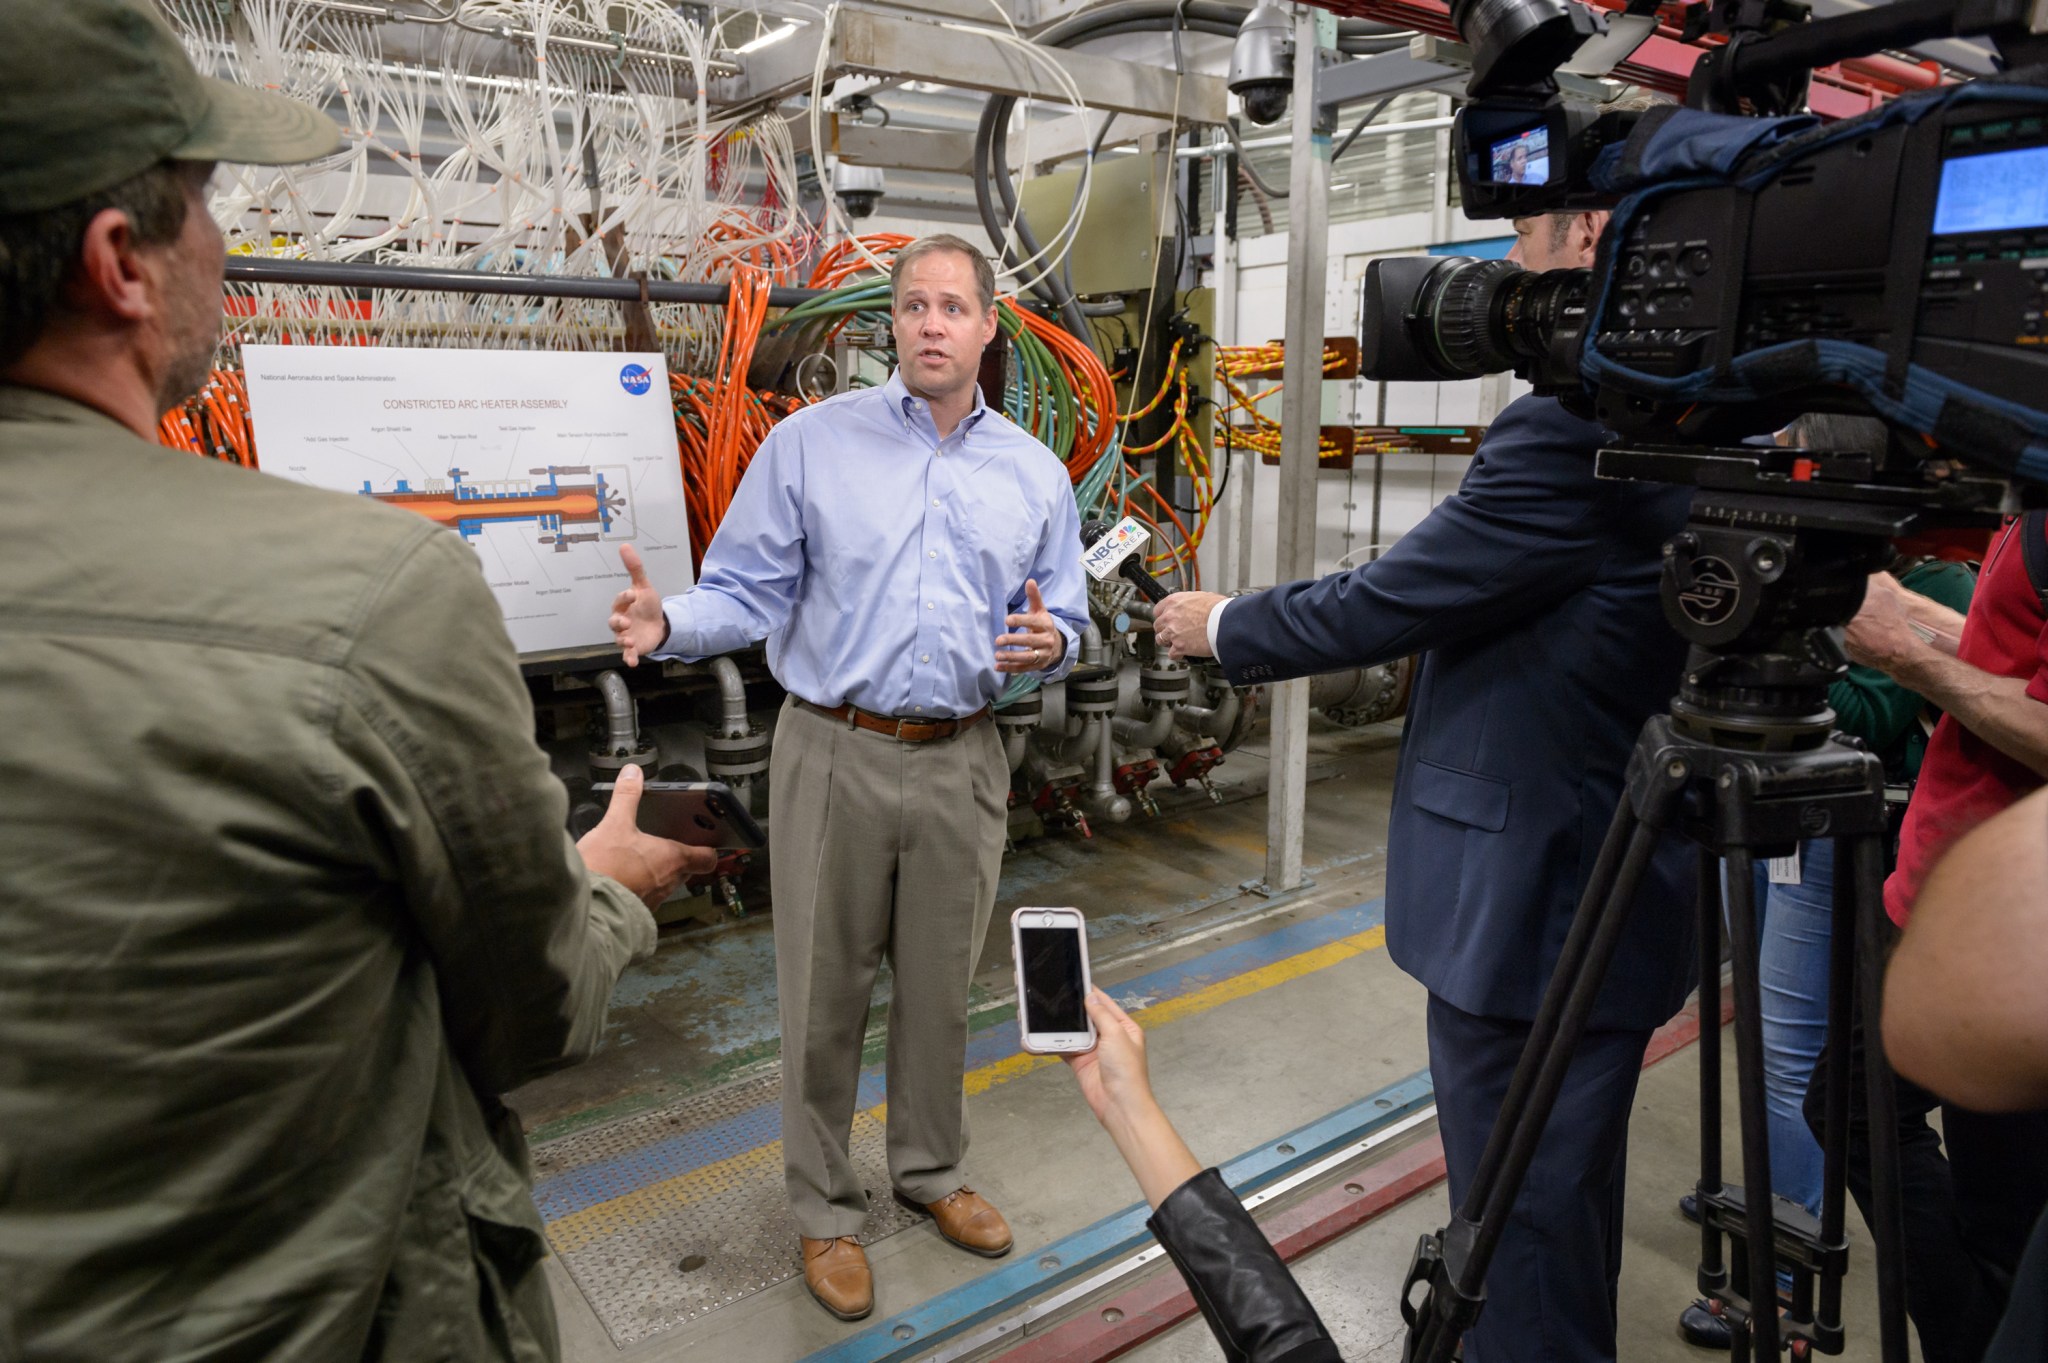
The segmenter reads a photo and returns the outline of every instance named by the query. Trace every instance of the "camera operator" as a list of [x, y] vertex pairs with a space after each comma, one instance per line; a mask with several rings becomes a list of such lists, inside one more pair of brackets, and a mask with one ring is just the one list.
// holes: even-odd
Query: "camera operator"
[[[1387, 931], [1392, 958], [1428, 987], [1429, 1048], [1454, 1206], [1471, 1180], [1619, 798], [1634, 738], [1675, 692], [1686, 646], [1664, 621], [1659, 599], [1661, 545], [1684, 525], [1691, 496], [1687, 488], [1596, 479], [1593, 458], [1609, 434], [1548, 398], [1526, 396], [1507, 407], [1484, 438], [1458, 491], [1378, 559], [1346, 572], [1230, 600], [1206, 593], [1175, 594], [1156, 608], [1157, 639], [1176, 657], [1213, 654], [1237, 686], [1421, 654], [1388, 831]], [[1648, 1037], [1687, 997], [1693, 956], [1693, 853], [1671, 842], [1653, 860], [1489, 1273], [1486, 1307], [1464, 1342], [1470, 1363], [1613, 1359], [1628, 1118]], [[1513, 258], [1534, 271], [1589, 265], [1607, 216], [1590, 211], [1518, 220]]]
[[[1966, 617], [1905, 590], [1885, 573], [1872, 576], [1864, 604], [1846, 630], [1845, 643], [1854, 661], [1876, 668], [1941, 709], [1902, 828], [1897, 866], [1884, 886], [1890, 921], [1905, 928], [1931, 867], [1959, 838], [2043, 785], [2048, 775], [2048, 513], [2034, 512], [2010, 524], [1987, 558]], [[1908, 1307], [1929, 1363], [1973, 1363], [1982, 1356], [2007, 1301], [2012, 1274], [2034, 1223], [2048, 1203], [2048, 1112], [1982, 1112], [1935, 1095], [1901, 1075], [1897, 1083]], [[1852, 1086], [1848, 1172], [1851, 1189], [1867, 1216], [1870, 1196], [1868, 1135], [1861, 1089], [1861, 1018], [1848, 1062]], [[1818, 1135], [1824, 1125], [1825, 1074], [1837, 1057], [1824, 1049], [1809, 1089], [1805, 1116]], [[1943, 1115], [1938, 1135], [1927, 1118], [1938, 1105]]]
[[558, 1347], [522, 1133], [496, 1095], [591, 1051], [618, 973], [656, 937], [648, 906], [714, 855], [637, 833], [633, 768], [602, 825], [571, 847], [565, 791], [551, 773], [498, 604], [462, 539], [422, 517], [168, 449], [152, 440], [159, 417], [204, 379], [223, 322], [223, 245], [204, 192], [212, 161], [284, 164], [326, 156], [340, 141], [327, 118], [283, 98], [201, 78], [153, 6], [116, 0], [0, 0], [0, 469], [0, 709], [9, 726], [0, 755], [0, 1355], [124, 1362], [159, 1358], [554, 1357]]

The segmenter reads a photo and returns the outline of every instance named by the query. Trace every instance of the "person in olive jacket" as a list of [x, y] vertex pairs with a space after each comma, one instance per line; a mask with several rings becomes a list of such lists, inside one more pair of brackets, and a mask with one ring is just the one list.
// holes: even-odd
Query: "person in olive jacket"
[[212, 161], [287, 163], [326, 155], [339, 131], [307, 105], [200, 77], [154, 6], [110, 0], [0, 0], [0, 471], [0, 968], [0, 1358], [142, 1360], [552, 1359], [559, 1350], [523, 1137], [499, 1094], [594, 1048], [618, 973], [656, 941], [649, 905], [716, 855], [638, 833], [633, 820], [642, 777], [627, 767], [606, 820], [576, 845], [498, 604], [463, 539], [421, 516], [167, 448], [152, 440], [159, 418], [205, 378], [222, 327], [224, 246], [204, 193]]

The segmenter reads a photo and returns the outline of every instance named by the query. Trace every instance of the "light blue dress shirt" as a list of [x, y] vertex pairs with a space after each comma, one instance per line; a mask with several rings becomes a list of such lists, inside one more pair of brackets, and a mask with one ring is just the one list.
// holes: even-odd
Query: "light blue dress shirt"
[[926, 403], [908, 392], [898, 373], [882, 387], [851, 391], [799, 411], [778, 423], [756, 453], [704, 558], [700, 582], [689, 592], [664, 600], [670, 636], [654, 656], [699, 660], [766, 639], [768, 666], [787, 691], [825, 709], [848, 703], [880, 714], [936, 718], [965, 716], [996, 699], [1009, 677], [994, 668], [996, 636], [1010, 632], [1004, 618], [1025, 608], [1024, 583], [1034, 577], [1066, 643], [1059, 661], [1037, 675], [1055, 681], [1074, 666], [1079, 631], [1088, 621], [1076, 506], [1067, 470], [1047, 447], [980, 399], [948, 438], [940, 439]]

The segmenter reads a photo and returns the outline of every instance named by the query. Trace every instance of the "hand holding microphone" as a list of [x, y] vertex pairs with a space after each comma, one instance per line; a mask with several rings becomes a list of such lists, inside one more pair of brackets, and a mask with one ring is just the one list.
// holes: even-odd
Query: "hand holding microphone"
[[[1143, 534], [1139, 531], [1113, 569], [1132, 584], [1146, 600], [1156, 605], [1170, 596], [1170, 591], [1145, 569], [1136, 551], [1143, 544]], [[1082, 523], [1080, 530], [1083, 546], [1092, 549], [1115, 528], [1111, 523], [1099, 520], [1090, 520]], [[1100, 578], [1108, 570], [1091, 567], [1091, 572]]]
[[[1142, 543], [1142, 533], [1114, 565], [1114, 571], [1134, 585], [1144, 598], [1154, 604], [1154, 641], [1174, 659], [1213, 656], [1207, 633], [1208, 616], [1226, 597], [1210, 592], [1171, 592], [1145, 569], [1136, 550]], [[1091, 550], [1115, 528], [1103, 521], [1091, 520], [1081, 524], [1083, 544]], [[1089, 570], [1100, 578], [1111, 570], [1093, 563]]]

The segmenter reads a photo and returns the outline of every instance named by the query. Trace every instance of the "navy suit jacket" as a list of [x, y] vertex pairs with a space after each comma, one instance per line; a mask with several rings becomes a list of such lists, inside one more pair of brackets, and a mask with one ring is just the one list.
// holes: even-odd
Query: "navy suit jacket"
[[[1678, 684], [1686, 645], [1664, 621], [1658, 599], [1662, 544], [1685, 523], [1689, 489], [1596, 479], [1593, 452], [1611, 437], [1550, 399], [1527, 396], [1510, 405], [1488, 431], [1460, 488], [1378, 560], [1319, 580], [1291, 583], [1232, 601], [1218, 623], [1218, 660], [1236, 685], [1268, 682], [1421, 653], [1392, 800], [1387, 888], [1387, 942], [1395, 962], [1446, 1001], [1470, 1014], [1533, 1019], [1621, 792], [1627, 757], [1646, 718], [1666, 708]], [[1677, 1011], [1691, 983], [1696, 882], [1691, 847], [1674, 838], [1649, 866], [1591, 1024], [1603, 1028], [1655, 1028]]]

